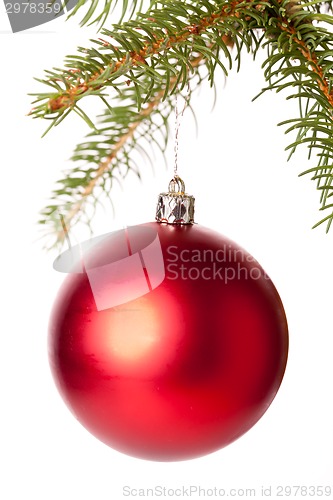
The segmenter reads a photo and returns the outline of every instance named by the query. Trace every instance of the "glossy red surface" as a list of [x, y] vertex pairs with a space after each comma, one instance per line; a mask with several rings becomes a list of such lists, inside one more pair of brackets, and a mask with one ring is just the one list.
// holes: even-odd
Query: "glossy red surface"
[[[77, 419], [94, 435], [109, 446], [129, 455], [151, 460], [166, 461], [184, 460], [201, 456], [226, 446], [250, 429], [263, 415], [274, 398], [282, 380], [287, 360], [288, 344], [287, 322], [282, 304], [276, 289], [257, 262], [246, 252], [225, 237], [201, 226], [174, 226], [151, 223], [139, 227], [149, 227], [158, 232], [164, 259], [165, 279], [150, 292], [121, 304], [98, 311], [89, 279], [85, 273], [68, 275], [60, 291], [51, 316], [49, 335], [49, 356], [52, 372], [61, 395]], [[107, 261], [110, 253], [121, 259], [117, 237], [110, 235], [93, 254], [88, 267], [98, 267]], [[148, 244], [137, 237], [129, 251], [134, 253]], [[128, 288], [136, 286], [129, 280]]]

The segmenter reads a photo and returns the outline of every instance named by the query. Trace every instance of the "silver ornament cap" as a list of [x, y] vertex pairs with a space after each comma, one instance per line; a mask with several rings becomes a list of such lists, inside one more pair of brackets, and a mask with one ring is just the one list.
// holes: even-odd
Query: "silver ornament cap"
[[157, 222], [172, 224], [194, 224], [194, 210], [195, 198], [191, 195], [186, 194], [184, 181], [177, 175], [169, 182], [168, 192], [159, 194], [155, 218]]

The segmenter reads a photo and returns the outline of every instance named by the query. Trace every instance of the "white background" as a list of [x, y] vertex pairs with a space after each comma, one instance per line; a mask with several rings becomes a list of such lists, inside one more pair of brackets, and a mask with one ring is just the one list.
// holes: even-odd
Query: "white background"
[[[261, 263], [273, 280], [284, 302], [290, 329], [290, 356], [283, 384], [270, 409], [252, 430], [230, 446], [211, 455], [196, 460], [174, 463], [158, 463], [139, 460], [120, 454], [96, 440], [75, 420], [58, 395], [49, 371], [46, 348], [48, 319], [53, 300], [63, 277], [52, 269], [54, 254], [45, 253], [38, 239], [37, 213], [45, 204], [55, 181], [69, 165], [68, 159], [74, 147], [89, 130], [75, 115], [41, 140], [46, 123], [26, 116], [31, 106], [28, 92], [43, 90], [32, 78], [43, 76], [43, 70], [62, 65], [63, 57], [80, 44], [88, 46], [95, 29], [77, 29], [78, 19], [66, 23], [62, 20], [13, 35], [1, 3], [0, 18], [1, 212], [1, 428], [1, 468], [0, 497], [6, 500], [106, 500], [123, 498], [123, 487], [150, 488], [159, 485], [169, 488], [194, 485], [206, 488], [256, 488], [256, 497], [261, 497], [261, 488], [272, 485], [272, 498], [276, 496], [276, 485], [331, 485], [333, 498], [333, 418], [332, 243], [333, 234], [325, 235], [324, 227], [311, 231], [312, 224], [318, 220], [318, 195], [309, 177], [298, 179], [298, 172], [315, 165], [315, 159], [308, 162], [305, 149], [287, 164], [284, 148], [291, 139], [275, 124], [297, 114], [296, 103], [285, 102], [284, 96], [270, 93], [251, 103], [264, 84], [260, 67], [264, 53], [255, 62], [245, 53], [241, 72], [232, 71], [226, 85], [221, 75], [218, 84], [218, 100], [212, 112], [213, 93], [207, 85], [193, 101], [200, 129], [197, 136], [190, 113], [185, 113], [180, 132], [180, 173], [185, 179], [188, 191], [196, 196], [197, 222], [224, 233], [250, 251]], [[123, 190], [115, 189], [113, 196], [116, 213], [115, 219], [109, 206], [96, 222], [97, 234], [111, 230], [124, 221], [129, 224], [153, 220], [157, 193], [165, 189], [172, 175], [173, 155], [171, 144], [168, 156], [169, 170], [158, 157], [154, 173], [149, 165], [142, 163], [143, 183], [130, 176], [124, 181]]]

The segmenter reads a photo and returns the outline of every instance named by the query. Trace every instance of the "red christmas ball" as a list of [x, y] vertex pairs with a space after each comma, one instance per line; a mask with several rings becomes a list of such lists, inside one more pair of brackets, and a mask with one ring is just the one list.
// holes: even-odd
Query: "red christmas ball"
[[288, 349], [288, 335], [286, 318], [281, 300], [272, 282], [255, 259], [229, 239], [199, 225], [148, 223], [113, 233], [100, 239], [85, 259], [83, 272], [70, 273], [60, 291], [52, 313], [49, 332], [49, 355], [52, 372], [61, 395], [77, 419], [96, 437], [111, 447], [129, 455], [149, 460], [172, 461], [189, 459], [213, 452], [229, 444], [250, 429], [264, 414], [277, 393], [285, 371]]

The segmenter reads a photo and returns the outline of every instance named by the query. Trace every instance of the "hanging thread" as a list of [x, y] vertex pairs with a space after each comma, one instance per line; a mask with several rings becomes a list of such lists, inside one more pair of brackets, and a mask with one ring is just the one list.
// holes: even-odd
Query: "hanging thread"
[[178, 163], [179, 141], [179, 131], [181, 123], [181, 120], [184, 114], [186, 108], [188, 104], [190, 96], [190, 87], [188, 84], [188, 89], [187, 94], [184, 98], [184, 104], [183, 108], [181, 112], [179, 112], [178, 98], [178, 94], [176, 92], [175, 97], [175, 130], [174, 151], [174, 177], [178, 177]]

